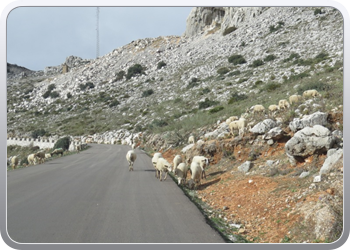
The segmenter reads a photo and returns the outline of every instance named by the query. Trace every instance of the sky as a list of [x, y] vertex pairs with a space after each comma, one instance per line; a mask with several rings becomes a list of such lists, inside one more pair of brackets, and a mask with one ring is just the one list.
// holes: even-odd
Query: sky
[[[13, 64], [25, 67], [31, 70], [43, 70], [48, 66], [58, 66], [65, 62], [66, 58], [72, 55], [80, 57], [84, 59], [95, 59], [97, 54], [97, 18], [97, 7], [18, 7], [11, 11], [7, 18], [7, 62]], [[134, 40], [145, 38], [153, 38], [161, 36], [176, 35], [181, 35], [185, 32], [186, 26], [186, 21], [192, 7], [99, 7], [99, 57], [107, 54], [115, 49], [123, 46]]]

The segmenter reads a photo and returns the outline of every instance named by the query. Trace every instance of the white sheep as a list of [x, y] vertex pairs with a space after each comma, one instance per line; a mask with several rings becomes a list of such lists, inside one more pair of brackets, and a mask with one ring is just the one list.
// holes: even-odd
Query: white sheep
[[188, 143], [190, 144], [194, 143], [193, 144], [195, 143], [195, 139], [193, 135], [191, 135], [188, 140]]
[[236, 116], [232, 116], [227, 119], [226, 118], [226, 123], [228, 126], [231, 122], [239, 119], [240, 118]]
[[296, 95], [291, 95], [289, 98], [289, 102], [292, 106], [293, 103], [297, 103], [301, 101], [302, 97], [303, 96], [299, 95], [294, 94]]
[[173, 160], [173, 167], [172, 172], [175, 172], [176, 167], [182, 162], [182, 158], [181, 155], [176, 155]]
[[56, 154], [60, 154], [62, 157], [63, 155], [64, 150], [62, 148], [58, 148], [56, 149], [55, 150], [51, 152], [51, 156], [55, 155]]
[[13, 156], [11, 159], [11, 165], [12, 169], [16, 169], [18, 165], [18, 161], [19, 161], [17, 156]]
[[[162, 154], [159, 152], [158, 152], [154, 154], [151, 161], [152, 161], [152, 163], [155, 169], [158, 170], [156, 169], [156, 165], [159, 158], [163, 158]], [[155, 175], [157, 178], [157, 170]]]
[[44, 163], [45, 161], [45, 152], [41, 152], [43, 151], [39, 152], [38, 152], [34, 154], [34, 157], [38, 159], [39, 163]]
[[156, 165], [156, 177], [160, 179], [161, 182], [162, 180], [162, 173], [165, 172], [165, 176], [163, 180], [166, 180], [168, 172], [170, 171], [172, 167], [171, 165], [166, 159], [162, 158], [158, 158]]
[[29, 156], [28, 154], [27, 161], [28, 159], [28, 164], [31, 165], [36, 165], [36, 159], [35, 154], [30, 154]]
[[247, 120], [245, 118], [241, 117], [239, 120], [231, 122], [229, 125], [230, 130], [232, 135], [234, 135], [234, 130], [239, 130], [239, 134], [241, 137], [244, 133], [244, 131], [247, 125]]
[[137, 156], [134, 150], [129, 150], [126, 155], [126, 158], [129, 164], [129, 171], [133, 171], [133, 165], [137, 157]]
[[175, 175], [178, 176], [178, 185], [186, 183], [187, 174], [188, 170], [188, 166], [184, 163], [180, 163], [176, 168], [174, 166], [175, 171]]
[[202, 174], [201, 178], [205, 178], [206, 180], [206, 175], [205, 170], [209, 165], [209, 159], [203, 156], [194, 156], [192, 160], [192, 163], [195, 162], [199, 163], [202, 170], [201, 174]]
[[199, 186], [201, 183], [202, 169], [199, 163], [194, 161], [195, 162], [192, 162], [190, 167], [191, 173], [191, 177], [189, 181], [188, 180], [188, 185], [190, 189], [192, 189]]
[[290, 107], [290, 106], [287, 100], [285, 99], [281, 99], [283, 100], [280, 100], [278, 105], [279, 107], [279, 109], [286, 109]]
[[251, 110], [253, 114], [260, 113], [265, 113], [265, 109], [263, 105], [255, 105], [251, 107], [250, 110]]
[[45, 157], [46, 159], [51, 158], [51, 154], [47, 153], [46, 155], [45, 153]]
[[268, 107], [268, 108], [270, 112], [274, 112], [279, 110], [279, 109], [278, 105], [273, 104]]
[[313, 89], [311, 90], [307, 90], [303, 92], [303, 97], [305, 98], [312, 97], [321, 96], [317, 90]]

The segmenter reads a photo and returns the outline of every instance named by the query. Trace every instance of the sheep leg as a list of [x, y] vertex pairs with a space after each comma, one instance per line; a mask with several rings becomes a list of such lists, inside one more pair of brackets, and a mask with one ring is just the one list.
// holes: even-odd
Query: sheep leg
[[165, 175], [165, 176], [163, 180], [166, 180], [167, 178], [167, 176], [168, 172], [166, 170]]

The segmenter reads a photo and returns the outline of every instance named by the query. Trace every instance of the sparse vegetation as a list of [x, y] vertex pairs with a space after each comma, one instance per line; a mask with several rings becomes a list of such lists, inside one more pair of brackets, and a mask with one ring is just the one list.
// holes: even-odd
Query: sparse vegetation
[[233, 64], [236, 65], [241, 64], [245, 64], [247, 62], [242, 55], [239, 55], [235, 54], [237, 55], [233, 55], [228, 58], [228, 61]]

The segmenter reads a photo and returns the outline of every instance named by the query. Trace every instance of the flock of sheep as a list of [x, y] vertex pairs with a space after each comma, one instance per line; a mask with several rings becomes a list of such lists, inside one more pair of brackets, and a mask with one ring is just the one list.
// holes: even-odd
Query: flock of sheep
[[[209, 164], [209, 159], [203, 156], [194, 156], [191, 161], [189, 158], [185, 163], [180, 155], [176, 155], [173, 160], [173, 164], [171, 164], [165, 159], [163, 157], [161, 153], [158, 152], [153, 155], [152, 163], [156, 171], [155, 177], [161, 181], [162, 181], [162, 175], [165, 173], [163, 180], [166, 180], [168, 172], [173, 172], [177, 176], [178, 184], [187, 185], [190, 189], [197, 188], [201, 183], [201, 179], [206, 178], [205, 169]], [[303, 96], [299, 95], [293, 95], [289, 97], [289, 103], [285, 98], [279, 101], [278, 105], [270, 105], [268, 109], [271, 113], [289, 108], [294, 103], [298, 103], [304, 98], [321, 96], [318, 91], [313, 89], [304, 91]], [[239, 118], [236, 116], [232, 116], [226, 120], [226, 123], [229, 127], [232, 135], [234, 135], [234, 131], [238, 130], [240, 135], [242, 135], [247, 127], [247, 121], [245, 115], [243, 115]], [[133, 171], [133, 165], [137, 157], [134, 148], [135, 148], [133, 143], [132, 150], [127, 151], [126, 157], [129, 164], [129, 171]], [[265, 113], [265, 107], [262, 105], [255, 105], [246, 111], [248, 112], [257, 113]], [[189, 144], [195, 143], [195, 139], [193, 135], [191, 135], [188, 140]], [[188, 170], [191, 174], [190, 179], [186, 182]]]
[[[289, 98], [289, 102], [285, 99], [279, 100], [278, 105], [274, 104], [273, 104], [268, 107], [269, 112], [274, 113], [278, 111], [279, 110], [284, 110], [289, 108], [293, 103], [297, 103], [301, 101], [303, 97], [304, 98], [307, 98], [312, 97], [321, 96], [317, 90], [313, 89], [311, 90], [307, 90], [303, 92], [303, 96], [299, 95], [291, 95]], [[234, 131], [237, 130], [239, 131], [239, 135], [241, 136], [245, 133], [244, 132], [247, 127], [247, 121], [244, 115], [243, 115], [239, 118], [236, 116], [232, 116], [226, 120], [226, 124], [229, 125], [230, 131], [232, 135], [234, 135]], [[254, 114], [262, 113], [266, 113], [265, 108], [263, 105], [258, 104], [253, 106], [249, 109], [247, 109], [247, 113], [250, 112]]]
[[[62, 157], [64, 150], [61, 148], [59, 148], [54, 150], [50, 153], [46, 153], [42, 151], [36, 153], [30, 154], [27, 157], [28, 162], [28, 166], [31, 165], [35, 165], [39, 163], [40, 164], [45, 162], [45, 159], [51, 158], [54, 155], [61, 155]], [[16, 169], [19, 164], [19, 157], [17, 156], [13, 156], [8, 159], [10, 167], [13, 169]]]
[[[166, 179], [169, 172], [173, 172], [177, 177], [178, 185], [187, 185], [190, 189], [197, 188], [201, 183], [201, 179], [206, 178], [205, 170], [209, 164], [209, 159], [203, 156], [194, 156], [191, 163], [190, 160], [186, 160], [188, 164], [182, 160], [184, 159], [180, 155], [176, 155], [173, 160], [173, 164], [169, 163], [162, 155], [159, 151], [153, 155], [152, 163], [156, 171], [155, 177], [161, 181]], [[129, 150], [126, 155], [126, 158], [129, 164], [129, 171], [133, 171], [133, 165], [137, 157], [133, 145], [133, 149]], [[188, 171], [190, 171], [191, 176], [187, 183], [186, 182]], [[189, 139], [190, 143], [194, 142], [194, 138], [192, 135]], [[190, 166], [187, 166], [190, 162]], [[166, 175], [163, 177], [163, 173]]]

